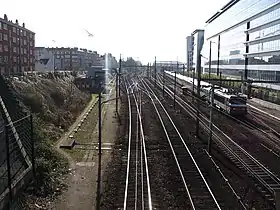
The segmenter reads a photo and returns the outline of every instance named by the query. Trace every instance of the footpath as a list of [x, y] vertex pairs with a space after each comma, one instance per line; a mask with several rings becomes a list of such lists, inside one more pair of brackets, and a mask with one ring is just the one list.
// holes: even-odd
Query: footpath
[[[84, 157], [81, 162], [72, 162], [71, 167], [69, 170], [70, 174], [68, 190], [62, 195], [55, 205], [53, 209], [64, 210], [88, 210], [95, 209], [97, 184], [98, 154], [97, 145], [98, 147], [98, 124], [97, 124], [92, 135], [93, 142], [89, 145], [79, 149], [84, 151]], [[102, 126], [102, 174], [105, 169], [111, 158], [111, 148], [114, 144], [118, 127], [118, 121], [115, 115], [115, 100], [113, 100], [103, 105], [102, 113], [103, 117]], [[115, 94], [111, 92], [109, 98], [114, 98]]]

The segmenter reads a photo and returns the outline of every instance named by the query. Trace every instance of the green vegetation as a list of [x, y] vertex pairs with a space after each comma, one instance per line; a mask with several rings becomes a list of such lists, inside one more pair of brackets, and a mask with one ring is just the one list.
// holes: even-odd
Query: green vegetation
[[71, 81], [69, 77], [61, 78], [43, 78], [33, 77], [31, 78], [25, 78], [24, 81], [13, 81], [14, 88], [24, 104], [33, 114], [34, 137], [36, 157], [36, 179], [31, 185], [27, 191], [26, 197], [28, 197], [25, 208], [30, 209], [28, 205], [38, 198], [45, 199], [50, 199], [60, 193], [65, 187], [64, 181], [65, 176], [68, 172], [68, 161], [58, 153], [54, 146], [56, 142], [74, 121], [86, 106], [92, 95], [81, 92]]

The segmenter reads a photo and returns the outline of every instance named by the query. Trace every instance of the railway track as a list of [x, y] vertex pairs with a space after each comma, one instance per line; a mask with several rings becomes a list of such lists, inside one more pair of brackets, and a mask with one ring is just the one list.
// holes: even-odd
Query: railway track
[[151, 196], [147, 157], [145, 141], [142, 122], [141, 117], [141, 100], [137, 92], [137, 87], [135, 87], [135, 83], [129, 83], [127, 79], [125, 87], [126, 86], [128, 100], [129, 114], [129, 124], [128, 143], [127, 164], [125, 188], [123, 208], [124, 210], [129, 209], [152, 209], [152, 201]]
[[[227, 113], [220, 110], [215, 107], [214, 108], [218, 113], [222, 114], [240, 124], [254, 131], [259, 133], [265, 137], [264, 143], [261, 144], [262, 148], [263, 147], [274, 155], [279, 158], [280, 156], [280, 133], [274, 129], [279, 127], [276, 127], [272, 128], [271, 126], [273, 125], [275, 126], [275, 122], [279, 123], [279, 121], [273, 118], [270, 118], [274, 123], [269, 122], [265, 124], [265, 117], [267, 117], [264, 113], [254, 110], [250, 109], [250, 112], [249, 112], [247, 117], [242, 117], [237, 118], [232, 116]], [[186, 101], [191, 102], [191, 101], [187, 96], [183, 95], [181, 95], [181, 99], [182, 98]], [[205, 106], [206, 109], [207, 104], [205, 101], [201, 100], [201, 104]], [[169, 80], [170, 89], [173, 91], [174, 89], [173, 85], [172, 85]], [[181, 85], [179, 85], [178, 83], [177, 89], [178, 93], [180, 90]], [[158, 78], [162, 81], [163, 81], [163, 76], [162, 76]], [[208, 112], [204, 115], [208, 117]], [[193, 106], [194, 110], [196, 107]], [[168, 79], [172, 80], [171, 78]], [[199, 100], [201, 99], [196, 99]]]
[[142, 81], [143, 90], [148, 96], [151, 100], [159, 119], [167, 139], [174, 158], [179, 172], [182, 180], [182, 186], [186, 195], [186, 208], [195, 209], [221, 209], [205, 178], [202, 173], [185, 142], [173, 121], [161, 102], [148, 84]]
[[[268, 201], [272, 202], [275, 206], [276, 197], [276, 193], [280, 187], [280, 179], [274, 174], [255, 158], [240, 146], [234, 141], [215, 125], [213, 125], [213, 132], [214, 142], [220, 149], [226, 155], [241, 169], [247, 173], [254, 178], [257, 183], [257, 188], [261, 191]], [[196, 120], [196, 108], [192, 106], [178, 96], [176, 96], [176, 103], [181, 107], [191, 116]], [[200, 115], [200, 124], [205, 131], [209, 131], [208, 125], [209, 121], [207, 117], [202, 113]], [[165, 87], [166, 94], [173, 98], [173, 92], [167, 87]], [[160, 87], [163, 85], [158, 82]]]

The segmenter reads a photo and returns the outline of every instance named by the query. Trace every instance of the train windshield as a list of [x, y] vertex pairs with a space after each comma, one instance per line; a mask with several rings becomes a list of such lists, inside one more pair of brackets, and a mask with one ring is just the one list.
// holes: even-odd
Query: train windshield
[[234, 104], [240, 104], [238, 105], [246, 104], [246, 99], [244, 98], [238, 98], [232, 97], [231, 99], [230, 97], [229, 103]]

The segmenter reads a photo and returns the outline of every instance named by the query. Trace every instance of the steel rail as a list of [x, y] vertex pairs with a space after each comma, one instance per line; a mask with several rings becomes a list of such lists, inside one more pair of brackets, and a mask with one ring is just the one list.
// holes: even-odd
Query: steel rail
[[144, 133], [142, 120], [139, 109], [138, 104], [134, 93], [133, 96], [136, 104], [137, 114], [139, 119], [140, 131], [143, 147], [143, 149], [145, 165], [146, 178], [148, 191], [148, 206], [149, 210], [152, 210], [152, 200], [151, 195], [150, 182], [149, 173], [148, 164], [147, 155], [145, 139]]
[[131, 129], [132, 121], [132, 117], [131, 104], [129, 90], [126, 83], [125, 82], [125, 86], [127, 94], [128, 100], [129, 118], [129, 125], [128, 142], [128, 152], [127, 156], [128, 158], [127, 162], [126, 183], [125, 189], [124, 202], [123, 207], [124, 205], [124, 210], [128, 209], [127, 208], [127, 202], [128, 186], [129, 180], [130, 162], [131, 144], [132, 128]]
[[[143, 83], [142, 83], [147, 91], [149, 87], [150, 91], [158, 102], [164, 111], [166, 115], [170, 121], [177, 133], [187, 152], [196, 168], [205, 185], [213, 200], [215, 204], [218, 209], [221, 209], [215, 197], [206, 180], [203, 175], [194, 158], [185, 142], [176, 126], [167, 111], [154, 92], [150, 87], [144, 80]], [[152, 98], [151, 99], [159, 117], [164, 129], [165, 134], [168, 139], [169, 143], [172, 148], [172, 152], [175, 158], [177, 165], [180, 169], [179, 168], [181, 176], [184, 180], [185, 180], [178, 161], [176, 157], [176, 155], [166, 129], [164, 125], [163, 121], [156, 107]], [[184, 182], [184, 184], [185, 186], [191, 202], [192, 204], [193, 209], [195, 209], [195, 207], [193, 201], [192, 201], [190, 193], [185, 181]]]
[[[216, 142], [221, 145], [237, 159], [247, 171], [251, 174], [274, 196], [275, 196], [275, 189], [276, 189], [280, 188], [280, 179], [268, 169], [261, 163], [257, 160], [249, 153], [234, 141], [226, 134], [222, 131], [215, 125], [213, 123], [213, 128], [218, 132], [222, 134], [228, 142], [226, 143], [215, 133], [217, 132], [213, 132], [213, 136], [215, 136], [218, 141]], [[179, 101], [179, 99], [183, 103], [189, 106], [184, 100], [179, 97], [178, 97], [176, 101], [182, 108], [188, 112], [185, 108]], [[203, 123], [200, 124], [204, 125], [204, 129], [209, 130], [208, 126]], [[231, 148], [230, 148], [229, 144], [231, 144], [231, 146], [235, 147], [235, 149]], [[268, 178], [269, 176], [270, 180], [265, 180], [265, 178]], [[195, 115], [190, 113], [192, 117]], [[170, 95], [171, 94], [166, 91], [169, 95], [170, 97]], [[272, 182], [273, 183], [268, 183], [268, 181]], [[236, 154], [238, 150], [239, 154]], [[249, 164], [248, 161], [252, 161]], [[254, 170], [253, 167], [255, 167], [256, 168]], [[246, 158], [246, 160], [243, 159]]]

